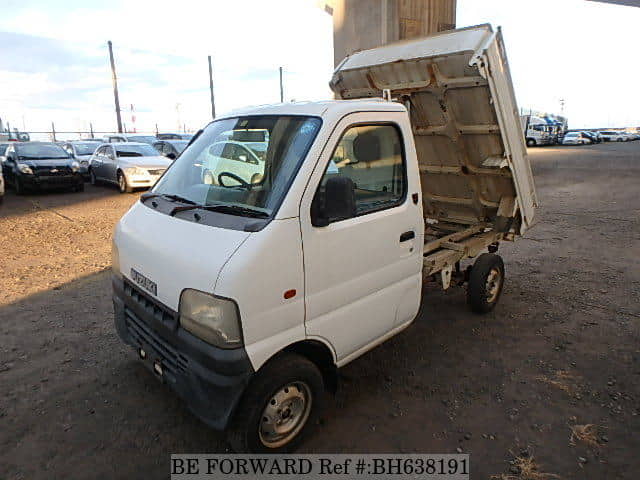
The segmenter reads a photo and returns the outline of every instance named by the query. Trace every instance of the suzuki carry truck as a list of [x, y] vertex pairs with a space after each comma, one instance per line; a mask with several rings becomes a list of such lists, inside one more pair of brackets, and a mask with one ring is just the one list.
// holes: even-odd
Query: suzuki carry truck
[[[339, 64], [330, 83], [338, 100], [254, 107], [218, 118], [203, 129], [152, 189], [123, 216], [114, 233], [113, 252], [115, 324], [120, 337], [137, 351], [142, 362], [185, 400], [192, 412], [216, 430], [225, 430], [235, 451], [279, 453], [292, 450], [317, 421], [325, 391], [336, 390], [338, 369], [409, 326], [419, 312], [423, 282], [466, 285], [471, 309], [482, 314], [497, 304], [505, 278], [503, 260], [495, 253], [500, 241], [516, 239], [533, 223], [536, 197], [501, 34], [486, 24], [355, 53]], [[251, 155], [240, 155], [232, 148], [211, 148], [250, 130], [267, 132], [262, 160], [246, 168]], [[461, 263], [477, 257], [466, 269]]]

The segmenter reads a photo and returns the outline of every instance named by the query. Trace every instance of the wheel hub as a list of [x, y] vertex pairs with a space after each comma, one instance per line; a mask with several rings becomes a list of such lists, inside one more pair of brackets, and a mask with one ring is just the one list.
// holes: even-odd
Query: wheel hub
[[297, 435], [306, 423], [311, 409], [311, 395], [309, 387], [303, 382], [295, 382], [284, 386], [274, 394], [267, 404], [262, 414], [259, 430], [259, 436], [262, 443], [269, 448], [277, 448], [287, 443]]
[[502, 275], [499, 269], [493, 268], [489, 273], [487, 277], [486, 284], [485, 288], [487, 297], [487, 302], [491, 303], [495, 301], [499, 293], [502, 282]]

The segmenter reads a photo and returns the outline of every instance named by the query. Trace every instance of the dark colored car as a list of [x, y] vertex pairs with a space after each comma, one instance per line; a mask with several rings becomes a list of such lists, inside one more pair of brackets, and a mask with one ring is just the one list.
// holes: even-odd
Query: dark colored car
[[173, 160], [174, 160], [179, 156], [189, 143], [187, 140], [163, 140], [153, 144], [154, 148], [164, 156]]
[[2, 165], [5, 181], [14, 188], [17, 194], [21, 194], [30, 189], [45, 189], [68, 188], [78, 191], [84, 190], [84, 181], [80, 171], [80, 164], [74, 159], [59, 145], [49, 142], [21, 142], [10, 144], [6, 152], [6, 157]]
[[156, 135], [156, 136], [158, 140], [190, 140], [193, 136], [193, 134], [182, 133], [160, 133]]
[[592, 143], [599, 143], [602, 141], [598, 134], [590, 131], [581, 131], [582, 135], [585, 136], [590, 139]]

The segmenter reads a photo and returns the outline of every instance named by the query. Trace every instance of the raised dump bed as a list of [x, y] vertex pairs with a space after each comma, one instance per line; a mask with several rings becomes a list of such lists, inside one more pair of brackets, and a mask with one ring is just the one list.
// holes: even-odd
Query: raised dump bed
[[489, 24], [441, 33], [425, 38], [400, 42], [352, 54], [337, 67], [330, 85], [338, 98], [348, 99], [384, 96], [389, 99], [403, 103], [409, 111], [420, 169], [425, 223], [425, 275], [442, 272], [443, 287], [448, 287], [454, 266], [462, 259], [474, 256], [502, 239], [512, 240], [531, 226], [537, 204], [536, 192], [524, 142], [506, 54], [500, 29], [494, 32]]

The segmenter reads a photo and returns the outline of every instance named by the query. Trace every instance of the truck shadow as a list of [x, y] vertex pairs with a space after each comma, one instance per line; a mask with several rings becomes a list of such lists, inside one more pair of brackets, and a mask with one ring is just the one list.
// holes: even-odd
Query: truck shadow
[[0, 358], [0, 415], [3, 419], [0, 460], [0, 478], [36, 478], [44, 472], [57, 478], [158, 478], [166, 475], [171, 452], [225, 452], [227, 446], [222, 435], [211, 430], [188, 411], [181, 400], [144, 368], [130, 348], [122, 343], [115, 332], [111, 300], [111, 272], [102, 271], [0, 307], [2, 354]]

